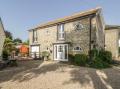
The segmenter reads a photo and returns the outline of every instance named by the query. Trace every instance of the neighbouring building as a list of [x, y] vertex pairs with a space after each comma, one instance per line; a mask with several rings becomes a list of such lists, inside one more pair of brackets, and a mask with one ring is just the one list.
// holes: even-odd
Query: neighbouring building
[[118, 59], [119, 55], [119, 45], [120, 31], [120, 26], [112, 25], [106, 25], [105, 30], [105, 49], [112, 52], [112, 55], [114, 59]]
[[17, 48], [16, 52], [16, 56], [20, 56], [23, 57], [28, 56], [29, 52], [29, 46], [22, 43], [20, 43], [16, 45], [16, 50]]
[[21, 45], [20, 50], [19, 48], [21, 56], [28, 56], [29, 50], [29, 49], [28, 45]]
[[29, 30], [29, 38], [30, 46], [29, 44], [30, 50], [30, 55], [31, 57], [35, 57], [35, 54], [37, 57], [41, 57], [41, 53], [45, 51], [47, 51], [50, 53], [50, 57], [52, 60], [67, 61], [68, 61], [68, 55], [70, 54], [83, 53], [88, 55], [90, 50], [94, 48], [100, 49], [104, 49], [105, 43], [105, 31], [104, 33], [105, 26], [101, 10], [101, 8], [96, 8], [84, 12], [73, 14], [73, 15], [58, 19], [54, 21], [49, 22], [44, 24], [42, 24], [34, 28]]
[[1, 18], [0, 19], [0, 61], [2, 58], [2, 54], [3, 46], [5, 38], [5, 34], [4, 29]]

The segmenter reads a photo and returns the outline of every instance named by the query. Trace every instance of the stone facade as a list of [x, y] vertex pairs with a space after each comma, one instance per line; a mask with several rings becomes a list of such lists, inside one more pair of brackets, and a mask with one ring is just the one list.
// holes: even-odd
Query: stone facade
[[[65, 25], [66, 38], [66, 42], [70, 42], [69, 51], [69, 53], [75, 54], [78, 53], [83, 53], [88, 54], [89, 49], [90, 35], [90, 25], [89, 21], [90, 23], [89, 19], [90, 21], [89, 17], [87, 18], [73, 22], [67, 23]], [[79, 30], [79, 28], [76, 28], [75, 24], [78, 24], [76, 23], [83, 24], [84, 27], [83, 28]], [[74, 51], [73, 48], [77, 47], [77, 46], [81, 48], [83, 50], [79, 51]]]
[[[50, 58], [53, 59], [54, 52], [53, 51], [53, 44], [57, 42], [60, 42], [61, 42], [61, 41], [58, 41], [57, 37], [58, 33], [58, 28], [57, 26], [62, 23], [63, 25], [64, 23], [65, 40], [62, 41], [62, 42], [66, 43], [70, 44], [69, 45], [69, 50], [68, 48], [69, 53], [75, 54], [78, 53], [83, 53], [88, 54], [89, 50], [90, 50], [94, 47], [99, 48], [104, 48], [104, 37], [103, 26], [100, 26], [99, 21], [101, 21], [102, 22], [100, 18], [97, 16], [101, 13], [94, 13], [91, 15], [85, 16], [74, 18], [74, 20], [66, 21], [60, 23], [54, 24], [51, 26], [36, 28], [32, 30], [29, 31], [29, 35], [30, 45], [40, 44], [40, 53], [47, 50], [50, 51]], [[35, 43], [33, 43], [33, 30], [36, 30], [37, 32], [38, 41]], [[73, 50], [75, 46], [79, 46], [81, 49], [81, 51], [75, 51]], [[90, 30], [91, 28], [91, 32]]]
[[5, 35], [3, 25], [1, 19], [0, 20], [0, 61], [1, 59], [2, 53], [4, 41], [5, 39]]
[[29, 39], [31, 39], [30, 42], [31, 45], [40, 44], [40, 54], [44, 51], [48, 50], [52, 52], [51, 53], [50, 57], [52, 60], [53, 56], [53, 42], [54, 44], [57, 40], [57, 34], [56, 36], [57, 32], [57, 29], [56, 31], [57, 27], [58, 26], [54, 26], [50, 27], [41, 29], [37, 29], [38, 39], [39, 40], [35, 43], [32, 42], [32, 38], [33, 40], [32, 36], [33, 36], [32, 32], [29, 32]]
[[105, 47], [106, 45], [105, 49], [112, 52], [112, 55], [114, 59], [118, 59], [119, 54], [118, 50], [119, 46], [119, 29], [111, 28], [113, 29], [106, 29], [105, 32]]

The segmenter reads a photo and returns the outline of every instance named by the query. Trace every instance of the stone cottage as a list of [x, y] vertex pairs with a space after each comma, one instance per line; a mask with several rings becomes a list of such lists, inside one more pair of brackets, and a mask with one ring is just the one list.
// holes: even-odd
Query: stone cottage
[[55, 20], [44, 24], [38, 25], [38, 26], [34, 28], [29, 30], [30, 52], [30, 56], [39, 58], [40, 57], [42, 52], [46, 51], [50, 53], [50, 59], [55, 60], [64, 61], [68, 61], [68, 55], [70, 54], [83, 53], [88, 55], [90, 50], [94, 48], [100, 49], [104, 49], [105, 43], [105, 33], [104, 31], [105, 27], [103, 18], [101, 10], [101, 8], [96, 8], [84, 12], [78, 13]]
[[5, 38], [4, 28], [2, 22], [1, 17], [0, 20], [0, 61], [2, 57], [1, 58], [2, 54], [3, 46]]

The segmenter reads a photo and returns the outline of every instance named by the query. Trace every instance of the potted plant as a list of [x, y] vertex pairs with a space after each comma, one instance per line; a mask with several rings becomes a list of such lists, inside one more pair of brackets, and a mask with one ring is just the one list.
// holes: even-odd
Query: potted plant
[[48, 60], [48, 58], [50, 55], [51, 54], [47, 51], [43, 51], [42, 54], [42, 55], [44, 59], [44, 60]]

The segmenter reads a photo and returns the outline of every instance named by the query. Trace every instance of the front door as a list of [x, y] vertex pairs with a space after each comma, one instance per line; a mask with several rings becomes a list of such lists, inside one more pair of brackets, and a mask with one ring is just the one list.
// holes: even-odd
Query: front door
[[68, 61], [68, 44], [58, 44], [54, 45], [54, 60], [67, 61]]

